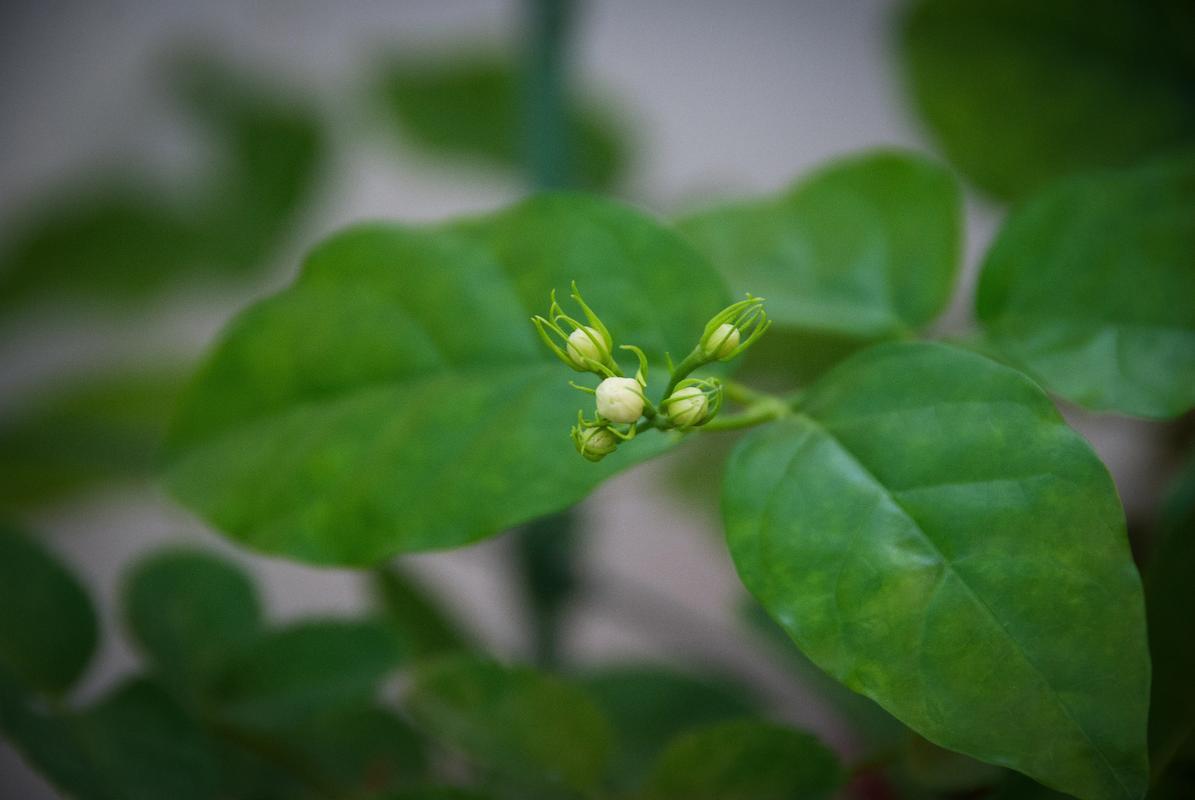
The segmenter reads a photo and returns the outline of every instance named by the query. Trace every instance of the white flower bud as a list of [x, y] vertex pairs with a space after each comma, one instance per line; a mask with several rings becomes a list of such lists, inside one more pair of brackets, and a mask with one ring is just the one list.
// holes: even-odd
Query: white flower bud
[[568, 336], [566, 350], [569, 359], [579, 368], [585, 370], [589, 369], [586, 359], [605, 364], [609, 355], [609, 348], [602, 335], [599, 331], [591, 327], [582, 327], [576, 329]]
[[644, 399], [641, 386], [634, 378], [610, 377], [602, 381], [597, 388], [596, 393], [597, 412], [601, 417], [617, 423], [634, 423], [643, 415]]
[[689, 428], [700, 424], [705, 421], [709, 408], [709, 403], [705, 392], [697, 386], [686, 386], [674, 391], [665, 402], [665, 406], [668, 416], [678, 428]]
[[575, 428], [573, 438], [578, 452], [585, 458], [593, 462], [599, 461], [617, 448], [618, 440], [609, 429], [601, 427], [590, 427], [588, 428]]
[[721, 360], [729, 357], [740, 343], [740, 330], [730, 323], [722, 323], [708, 336], [702, 344], [702, 350], [707, 357]]

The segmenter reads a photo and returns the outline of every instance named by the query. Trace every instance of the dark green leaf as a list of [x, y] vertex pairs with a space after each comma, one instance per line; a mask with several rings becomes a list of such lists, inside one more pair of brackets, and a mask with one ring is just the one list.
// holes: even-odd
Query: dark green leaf
[[1195, 501], [1195, 458], [1192, 458], [1175, 484], [1163, 509], [1146, 578], [1146, 589], [1150, 645], [1153, 667], [1149, 738], [1154, 774], [1159, 775], [1184, 744], [1195, 742], [1195, 649], [1191, 613], [1195, 606]]
[[256, 590], [249, 577], [236, 565], [225, 559], [203, 551], [178, 549], [159, 552], [139, 562], [128, 577], [124, 592], [125, 617], [134, 637], [158, 672], [160, 678], [188, 692], [202, 693], [230, 656], [258, 634], [263, 619]]
[[[733, 289], [767, 297], [768, 312], [778, 326], [859, 339], [893, 336], [926, 326], [944, 309], [952, 289], [960, 252], [961, 200], [956, 182], [942, 167], [917, 155], [882, 151], [856, 156], [836, 163], [798, 183], [777, 198], [733, 203], [681, 219], [679, 226], [725, 276]], [[802, 355], [789, 352], [789, 361]]]
[[584, 685], [614, 726], [616, 745], [609, 772], [611, 781], [620, 788], [632, 788], [643, 779], [652, 763], [667, 744], [685, 729], [733, 718], [748, 716], [757, 710], [756, 704], [744, 688], [725, 681], [699, 678], [657, 667], [624, 666], [604, 669], [585, 678]]
[[1189, 2], [1182, 0], [1064, 0], [1053, 2], [1030, 0], [985, 0], [965, 3], [948, 0], [923, 0], [911, 4], [903, 26], [902, 44], [916, 105], [948, 155], [980, 187], [1002, 198], [1020, 198], [1058, 177], [1093, 168], [1127, 166], [1157, 153], [1195, 142], [1195, 62], [1189, 43], [1195, 33]]
[[251, 728], [271, 729], [299, 723], [316, 715], [367, 703], [378, 693], [382, 680], [399, 665], [402, 655], [396, 638], [389, 627], [380, 622], [325, 619], [299, 622], [265, 634], [241, 651], [227, 663], [217, 684], [217, 692], [224, 719]]
[[743, 582], [814, 662], [850, 687], [869, 696], [930, 741], [989, 762], [1006, 765], [1086, 800], [1141, 798], [1147, 781], [1145, 729], [1150, 677], [1141, 586], [1129, 552], [1122, 509], [1108, 473], [1086, 443], [1067, 427], [1042, 391], [1024, 376], [983, 357], [933, 343], [876, 346], [839, 365], [810, 390], [798, 414], [750, 434], [731, 458], [723, 496], [729, 546]]
[[515, 540], [514, 558], [522, 583], [524, 601], [529, 612], [536, 662], [542, 668], [553, 667], [558, 657], [559, 642], [570, 602], [579, 587], [579, 549], [583, 539], [579, 517], [573, 512], [567, 511], [532, 521], [519, 532]]
[[201, 730], [163, 691], [145, 680], [129, 681], [81, 714], [54, 714], [18, 695], [0, 679], [0, 723], [36, 768], [71, 797], [87, 800], [213, 800], [218, 796], [219, 771], [213, 748]]
[[911, 735], [905, 741], [900, 764], [902, 776], [907, 777], [917, 787], [935, 792], [948, 793], [973, 792], [999, 784], [1005, 771], [996, 766], [978, 761], [956, 752], [941, 748], [919, 736]]
[[1133, 170], [1080, 177], [1054, 185], [1014, 211], [986, 257], [977, 297], [977, 312], [994, 347], [1038, 378], [1047, 388], [1086, 407], [1152, 417], [1169, 417], [1195, 406], [1195, 303], [1189, 300], [1195, 296], [1195, 155]]
[[373, 588], [379, 602], [384, 619], [395, 631], [406, 653], [413, 659], [473, 648], [470, 638], [418, 581], [395, 565], [380, 568], [373, 573]]
[[672, 742], [661, 756], [646, 784], [643, 800], [817, 800], [831, 797], [842, 783], [842, 774], [835, 756], [813, 736], [770, 723], [748, 719], [715, 724], [684, 734]]
[[486, 796], [472, 791], [447, 787], [426, 787], [418, 789], [387, 795], [382, 800], [487, 800]]
[[0, 503], [21, 507], [43, 503], [84, 486], [105, 481], [149, 478], [183, 379], [182, 371], [168, 368], [93, 377], [39, 393], [19, 404], [0, 420]]
[[[455, 60], [426, 61], [394, 60], [385, 68], [380, 81], [380, 102], [407, 141], [432, 155], [471, 159], [496, 166], [523, 170], [528, 160], [529, 137], [525, 133], [526, 115], [525, 102], [526, 81], [512, 59], [496, 56], [474, 55]], [[616, 115], [585, 97], [574, 98], [565, 111], [574, 175], [569, 184], [596, 190], [610, 189], [624, 171], [630, 147]]]
[[657, 363], [664, 351], [689, 352], [707, 320], [727, 301], [719, 278], [679, 237], [638, 211], [580, 195], [544, 195], [465, 224], [418, 228], [379, 224], [355, 228], [333, 238], [312, 253], [296, 285], [248, 310], [232, 324], [185, 399], [173, 433], [170, 483], [177, 496], [230, 536], [256, 548], [310, 561], [367, 564], [400, 552], [459, 546], [571, 505], [607, 476], [668, 447], [666, 437], [645, 436], [597, 465], [577, 457], [567, 430], [590, 400], [567, 385], [572, 374], [539, 341], [527, 318], [546, 309], [547, 292], [575, 280], [619, 341], [640, 344]]
[[433, 662], [417, 670], [407, 704], [417, 724], [426, 732], [500, 778], [505, 785], [521, 788], [536, 797], [560, 796], [594, 789], [604, 776], [611, 748], [609, 724], [590, 698], [580, 688], [548, 675], [526, 668], [504, 666], [474, 657], [456, 656]]
[[277, 90], [203, 59], [182, 60], [172, 71], [172, 87], [195, 122], [208, 135], [215, 158], [205, 171], [184, 185], [166, 187], [147, 177], [138, 177], [136, 167], [113, 165], [99, 178], [82, 178], [47, 198], [12, 229], [0, 258], [0, 311], [44, 298], [92, 303], [145, 299], [182, 280], [237, 276], [264, 264], [310, 198], [324, 155], [323, 133], [312, 111], [287, 101]]
[[9, 670], [15, 680], [27, 687], [55, 694], [63, 692], [72, 686], [89, 662], [97, 642], [97, 620], [89, 597], [74, 575], [39, 543], [6, 522], [0, 521], [0, 664]]

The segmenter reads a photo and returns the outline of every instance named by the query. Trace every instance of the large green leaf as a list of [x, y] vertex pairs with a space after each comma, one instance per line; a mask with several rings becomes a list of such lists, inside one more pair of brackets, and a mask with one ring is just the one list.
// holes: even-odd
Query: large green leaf
[[842, 774], [835, 756], [812, 735], [765, 722], [747, 719], [709, 725], [680, 736], [669, 745], [655, 766], [642, 794], [645, 800], [819, 800], [833, 796], [842, 781]]
[[[417, 60], [408, 57], [393, 60], [383, 68], [379, 83], [379, 98], [385, 111], [407, 141], [432, 155], [473, 159], [481, 163], [522, 170], [528, 162], [531, 140], [527, 133], [526, 78], [513, 58], [475, 53], [457, 59]], [[584, 96], [573, 97], [565, 109], [572, 177], [568, 184], [595, 190], [608, 190], [614, 186], [626, 167], [630, 146], [615, 114]]]
[[678, 734], [688, 728], [750, 715], [757, 711], [757, 704], [745, 689], [728, 681], [700, 678], [652, 666], [623, 666], [606, 668], [586, 676], [583, 683], [616, 730], [616, 747], [609, 771], [612, 784], [629, 789], [641, 781], [660, 752]]
[[1158, 776], [1184, 745], [1195, 746], [1195, 638], [1192, 634], [1191, 610], [1195, 608], [1195, 502], [1195, 458], [1191, 458], [1176, 482], [1163, 508], [1146, 577], [1146, 590], [1151, 654], [1154, 667], [1149, 732], [1152, 768]]
[[869, 349], [838, 366], [811, 389], [797, 414], [754, 432], [741, 443], [728, 467], [723, 500], [729, 547], [743, 582], [815, 663], [941, 746], [1015, 769], [1086, 800], [1141, 798], [1149, 775], [1144, 744], [1150, 674], [1141, 584], [1129, 552], [1122, 509], [1108, 472], [1084, 441], [1066, 425], [1042, 391], [1023, 375], [985, 358], [938, 344], [889, 344]]
[[124, 303], [149, 297], [178, 282], [217, 277], [234, 277], [264, 264], [309, 200], [322, 167], [325, 145], [320, 123], [310, 108], [286, 100], [282, 91], [202, 58], [182, 59], [167, 72], [170, 86], [212, 150], [213, 158], [194, 179], [173, 186], [138, 174], [138, 167], [116, 163], [99, 176], [83, 177], [43, 200], [10, 227], [0, 259], [0, 314], [23, 304], [49, 299], [91, 303]]
[[90, 377], [40, 392], [14, 406], [0, 421], [0, 503], [21, 508], [44, 503], [74, 490], [100, 482], [148, 478], [151, 472], [177, 396], [184, 382], [180, 369], [162, 368]]
[[97, 643], [97, 619], [88, 595], [75, 577], [39, 543], [6, 522], [0, 520], [0, 666], [6, 667], [18, 682], [31, 689], [60, 693], [70, 688], [89, 662]]
[[1002, 198], [1018, 198], [1058, 177], [1091, 168], [1127, 166], [1156, 153], [1195, 142], [1195, 53], [1190, 44], [1195, 27], [1187, 0], [1055, 0], [983, 0], [963, 3], [952, 0], [922, 0], [912, 3], [903, 24], [902, 43], [916, 105], [949, 156], [977, 185]]
[[234, 321], [198, 376], [173, 430], [171, 484], [176, 495], [227, 534], [253, 547], [311, 561], [366, 564], [400, 552], [459, 546], [570, 505], [608, 476], [667, 447], [667, 437], [645, 436], [596, 465], [576, 456], [567, 429], [592, 401], [567, 385], [575, 375], [551, 357], [527, 319], [544, 308], [549, 289], [565, 290], [574, 278], [619, 342], [638, 343], [659, 363], [665, 350], [681, 355], [692, 347], [706, 320], [727, 301], [722, 284], [700, 256], [661, 224], [625, 206], [582, 196], [545, 194], [488, 217], [433, 228], [378, 224], [350, 229], [315, 249], [295, 286], [249, 309]]
[[400, 664], [403, 655], [397, 639], [388, 626], [373, 620], [316, 619], [293, 623], [284, 628], [268, 632], [236, 653], [227, 661], [215, 686], [222, 719], [253, 729], [272, 730], [301, 723], [319, 715], [362, 706], [378, 694], [382, 680]]
[[610, 726], [588, 695], [577, 687], [549, 675], [526, 668], [505, 666], [478, 658], [454, 655], [417, 668], [413, 686], [407, 697], [407, 706], [419, 727], [496, 776], [504, 786], [521, 788], [534, 797], [553, 797], [594, 790], [603, 777], [611, 749]]
[[927, 325], [942, 311], [949, 299], [960, 254], [961, 202], [956, 180], [941, 166], [911, 153], [879, 151], [848, 158], [826, 167], [775, 198], [732, 203], [684, 218], [678, 226], [726, 277], [732, 288], [767, 297], [769, 314], [779, 326], [814, 333], [867, 339], [901, 334]]
[[1195, 155], [1131, 170], [1078, 177], [1049, 188], [1013, 212], [986, 258], [977, 294], [977, 312], [992, 345], [1061, 396], [1088, 407], [1151, 417], [1169, 417], [1195, 406], [1195, 288]]
[[159, 672], [159, 678], [189, 692], [203, 692], [231, 655], [258, 635], [262, 622], [262, 613], [255, 587], [247, 575], [228, 560], [207, 552], [187, 549], [172, 549], [153, 554], [136, 564], [126, 582], [124, 593], [125, 616], [133, 636]]

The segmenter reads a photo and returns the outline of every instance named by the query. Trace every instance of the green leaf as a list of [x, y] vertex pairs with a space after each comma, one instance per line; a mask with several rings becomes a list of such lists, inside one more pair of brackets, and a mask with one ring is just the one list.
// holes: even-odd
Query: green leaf
[[580, 547], [584, 536], [577, 513], [567, 511], [532, 521], [516, 534], [513, 559], [520, 578], [524, 604], [528, 611], [536, 663], [542, 668], [552, 668], [557, 660], [561, 633], [566, 623], [569, 606], [580, 586]]
[[1007, 200], [1022, 197], [1056, 178], [1092, 168], [1125, 166], [1195, 141], [1195, 60], [1189, 43], [1194, 32], [1189, 4], [1181, 0], [1066, 0], [1044, 3], [1033, 0], [988, 0], [966, 3], [949, 0], [923, 0], [911, 4], [902, 25], [902, 47], [915, 104], [949, 157], [981, 188]]
[[96, 647], [98, 633], [96, 615], [88, 595], [76, 577], [39, 543], [7, 522], [0, 521], [0, 666], [7, 668], [14, 679], [29, 688], [56, 694], [63, 693], [73, 685], [88, 664]]
[[184, 381], [181, 369], [163, 368], [93, 376], [43, 391], [20, 402], [0, 420], [0, 503], [14, 508], [41, 505], [80, 488], [107, 481], [146, 479], [153, 473], [154, 461], [164, 436], [175, 401]]
[[236, 565], [224, 558], [202, 551], [190, 549], [173, 549], [158, 552], [138, 562], [128, 577], [124, 589], [124, 613], [132, 634], [157, 671], [159, 678], [189, 693], [203, 694], [230, 655], [257, 636], [262, 624], [262, 612], [256, 589], [248, 576]]
[[604, 776], [611, 749], [610, 725], [584, 691], [557, 678], [523, 667], [508, 667], [475, 657], [452, 656], [427, 664], [415, 671], [413, 686], [407, 698], [407, 706], [419, 727], [498, 777], [504, 784], [520, 788], [536, 797], [552, 797], [593, 790]]
[[[379, 81], [379, 103], [406, 141], [434, 156], [472, 159], [481, 163], [520, 171], [525, 168], [530, 140], [525, 130], [527, 116], [525, 106], [526, 79], [513, 59], [496, 55], [473, 54], [453, 59], [428, 60], [394, 59], [382, 69]], [[579, 94], [566, 105], [565, 113], [574, 173], [570, 184], [595, 191], [612, 189], [625, 170], [630, 145], [616, 115], [587, 96]]]
[[0, 679], [0, 718], [6, 731], [34, 766], [70, 796], [84, 800], [160, 800], [164, 798], [183, 800], [210, 800], [218, 795], [219, 771], [212, 746], [200, 728], [160, 688], [144, 680], [128, 681], [84, 712], [76, 714], [56, 714], [17, 696]]
[[320, 714], [365, 704], [378, 693], [382, 680], [399, 665], [403, 654], [392, 631], [381, 622], [325, 619], [302, 621], [267, 633], [235, 654], [225, 665], [215, 690], [224, 720], [251, 728], [268, 730], [296, 724]]
[[433, 227], [376, 224], [349, 229], [315, 249], [295, 286], [253, 307], [232, 323], [183, 402], [172, 436], [170, 485], [178, 497], [231, 537], [258, 549], [320, 563], [369, 564], [401, 552], [460, 546], [571, 505], [607, 476], [666, 449], [669, 437], [645, 436], [596, 465], [578, 457], [567, 430], [591, 399], [567, 386], [572, 374], [541, 343], [528, 320], [545, 309], [549, 289], [565, 290], [573, 278], [620, 342], [638, 343], [659, 364], [665, 350], [682, 354], [691, 350], [707, 319], [728, 301], [721, 283], [708, 265], [677, 236], [642, 213], [608, 201], [567, 194], [540, 196], [488, 217]]
[[584, 685], [613, 724], [616, 734], [615, 754], [609, 769], [610, 781], [621, 788], [632, 788], [643, 779], [652, 763], [672, 738], [688, 728], [750, 715], [757, 710], [757, 704], [745, 689], [726, 681], [700, 678], [652, 666], [622, 666], [603, 669], [585, 676]]
[[812, 800], [831, 797], [842, 783], [842, 774], [835, 756], [813, 736], [766, 722], [747, 719], [714, 724], [685, 734], [673, 741], [661, 756], [645, 786], [643, 800], [789, 800], [793, 798]]
[[195, 178], [172, 185], [139, 174], [136, 166], [114, 163], [97, 176], [82, 176], [44, 199], [10, 227], [0, 258], [0, 313], [41, 300], [118, 304], [145, 300], [178, 283], [218, 277], [236, 277], [265, 264], [309, 200], [324, 161], [325, 144], [321, 124], [310, 109], [288, 100], [276, 89], [202, 58], [181, 59], [167, 72], [170, 87], [213, 152], [213, 158]]
[[472, 639], [417, 580], [394, 564], [377, 569], [372, 576], [372, 587], [381, 608], [383, 620], [389, 624], [402, 643], [404, 650], [413, 660], [449, 652], [473, 649]]
[[1175, 483], [1163, 508], [1145, 581], [1153, 673], [1149, 733], [1151, 762], [1155, 776], [1160, 775], [1185, 744], [1195, 744], [1195, 689], [1191, 677], [1195, 672], [1195, 640], [1191, 633], [1191, 609], [1195, 607], [1195, 513], [1195, 458], [1191, 458]]
[[1122, 511], [1112, 479], [1088, 445], [1066, 425], [1041, 390], [1023, 375], [980, 356], [934, 343], [879, 345], [847, 360], [810, 389], [798, 413], [745, 437], [728, 466], [723, 501], [729, 547], [743, 582], [815, 663], [938, 745], [1015, 769], [1086, 800], [1141, 798], [1148, 775], [1145, 735], [1150, 673], [1140, 581], [1130, 556]]
[[1157, 418], [1174, 416], [1195, 406], [1195, 302], [1195, 190], [1195, 155], [1127, 171], [1077, 177], [1047, 189], [1013, 212], [987, 255], [978, 289], [977, 312], [992, 346], [1039, 379], [1049, 390], [1086, 407]]
[[767, 299], [768, 313], [779, 327], [864, 339], [898, 335], [924, 327], [942, 311], [949, 299], [959, 259], [961, 232], [961, 199], [955, 180], [940, 165], [910, 153], [878, 151], [841, 160], [802, 180], [776, 198], [732, 203], [684, 218], [678, 226], [721, 272], [735, 291], [750, 291]]

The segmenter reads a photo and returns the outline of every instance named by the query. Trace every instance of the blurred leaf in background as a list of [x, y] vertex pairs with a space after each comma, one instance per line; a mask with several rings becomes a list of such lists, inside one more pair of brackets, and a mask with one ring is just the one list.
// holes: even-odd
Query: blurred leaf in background
[[977, 0], [920, 0], [909, 4], [902, 22], [901, 43], [914, 102], [944, 151], [976, 185], [1000, 199], [1016, 200], [1058, 177], [1089, 169], [1127, 166], [1159, 154], [1195, 145], [1195, 22], [1189, 0]]
[[[445, 56], [421, 59], [398, 57], [388, 59], [379, 71], [377, 89], [381, 106], [403, 140], [431, 156], [460, 158], [516, 171], [525, 170], [527, 80], [515, 58], [495, 54], [466, 53], [454, 58]], [[574, 176], [569, 185], [596, 191], [612, 191], [626, 171], [632, 147], [619, 115], [587, 94], [578, 91], [566, 109], [566, 123], [573, 150]]]
[[405, 652], [414, 660], [448, 653], [475, 649], [473, 638], [435, 599], [433, 593], [424, 587], [419, 580], [397, 565], [392, 564], [375, 570], [372, 577], [372, 588], [375, 600], [380, 610], [380, 618], [395, 631]]
[[124, 306], [153, 296], [177, 282], [241, 276], [266, 263], [311, 199], [327, 153], [322, 123], [306, 102], [288, 100], [284, 91], [208, 59], [192, 55], [167, 64], [168, 86], [183, 110], [210, 145], [213, 160], [186, 185], [169, 185], [122, 165], [110, 165], [99, 176], [81, 177], [43, 200], [10, 226], [0, 253], [0, 315], [32, 303], [61, 302]]
[[156, 455], [186, 376], [182, 367], [158, 367], [135, 370], [127, 369], [75, 379], [34, 393], [0, 413], [0, 506], [27, 508], [61, 498], [64, 494], [101, 482], [150, 479]]

